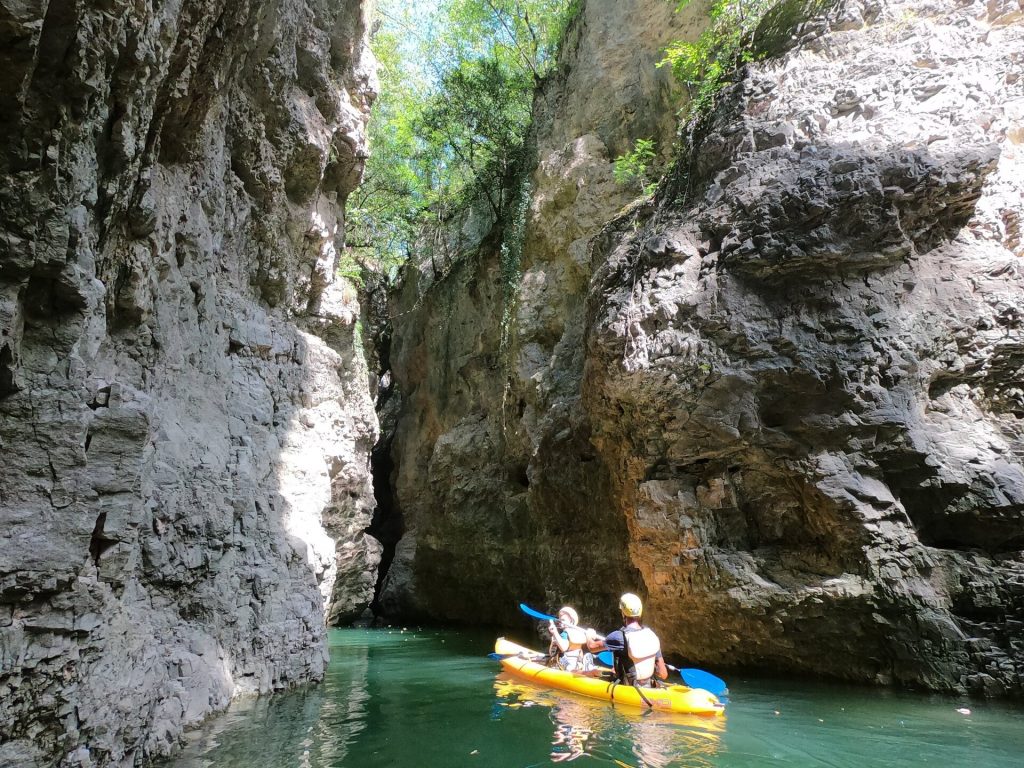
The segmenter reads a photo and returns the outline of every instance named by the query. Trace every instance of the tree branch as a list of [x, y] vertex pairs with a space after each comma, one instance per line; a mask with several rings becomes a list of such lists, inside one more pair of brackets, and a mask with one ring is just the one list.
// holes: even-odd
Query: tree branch
[[[485, 0], [486, 4], [492, 11], [499, 24], [503, 27], [510, 37], [515, 49], [519, 54], [527, 68], [531, 71], [535, 78], [539, 78], [538, 72], [533, 61], [521, 47], [518, 37], [513, 29], [510, 28], [506, 20], [503, 12], [490, 0]], [[533, 36], [533, 28], [528, 26]]]

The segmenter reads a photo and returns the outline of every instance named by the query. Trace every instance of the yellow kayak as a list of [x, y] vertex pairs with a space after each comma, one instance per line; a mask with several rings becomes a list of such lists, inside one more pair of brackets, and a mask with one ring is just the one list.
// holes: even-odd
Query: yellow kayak
[[503, 657], [500, 663], [505, 671], [515, 676], [542, 686], [569, 691], [593, 698], [601, 699], [628, 706], [672, 712], [710, 716], [722, 716], [726, 707], [717, 697], [705, 690], [692, 688], [682, 685], [672, 685], [656, 688], [638, 688], [624, 684], [620, 684], [598, 677], [590, 677], [547, 666], [543, 663], [544, 654], [509, 641], [504, 638], [498, 638], [495, 643], [495, 654]]

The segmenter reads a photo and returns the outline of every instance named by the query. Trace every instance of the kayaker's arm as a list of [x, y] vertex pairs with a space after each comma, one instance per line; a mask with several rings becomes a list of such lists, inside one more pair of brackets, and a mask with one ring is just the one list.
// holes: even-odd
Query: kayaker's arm
[[659, 651], [659, 653], [656, 659], [655, 669], [655, 673], [658, 678], [665, 681], [668, 677], [668, 669], [663, 657]]
[[549, 621], [548, 630], [552, 638], [552, 642], [558, 649], [560, 653], [565, 653], [569, 648], [569, 641], [567, 637], [563, 637], [553, 621]]
[[587, 644], [587, 649], [592, 652], [602, 651], [606, 648], [605, 641], [605, 637], [598, 635], [594, 629], [590, 628], [586, 630]]

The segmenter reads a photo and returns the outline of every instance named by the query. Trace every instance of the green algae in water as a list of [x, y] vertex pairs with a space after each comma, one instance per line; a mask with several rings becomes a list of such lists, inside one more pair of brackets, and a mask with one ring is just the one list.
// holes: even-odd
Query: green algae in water
[[508, 768], [585, 760], [584, 765], [715, 768], [758, 768], [765, 766], [840, 768], [977, 765], [981, 768], [1019, 768], [1024, 758], [1024, 709], [1002, 704], [833, 685], [730, 678], [732, 696], [724, 720], [638, 712], [568, 694], [541, 690], [502, 675], [498, 664], [488, 659], [494, 637], [477, 633], [400, 629], [331, 631], [331, 662], [323, 684], [264, 698], [243, 700], [190, 735], [185, 751], [165, 765], [175, 768], [368, 768], [391, 766]]

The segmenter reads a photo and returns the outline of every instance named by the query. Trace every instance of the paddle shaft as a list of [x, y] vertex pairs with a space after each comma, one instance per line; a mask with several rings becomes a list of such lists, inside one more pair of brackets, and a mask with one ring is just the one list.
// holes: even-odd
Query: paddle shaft
[[[530, 616], [542, 620], [551, 621], [560, 624], [563, 628], [567, 627], [571, 628], [586, 629], [578, 625], [561, 622], [557, 617], [551, 616], [537, 611], [520, 602], [519, 606], [520, 610]], [[603, 636], [598, 635], [595, 639], [604, 640]]]

